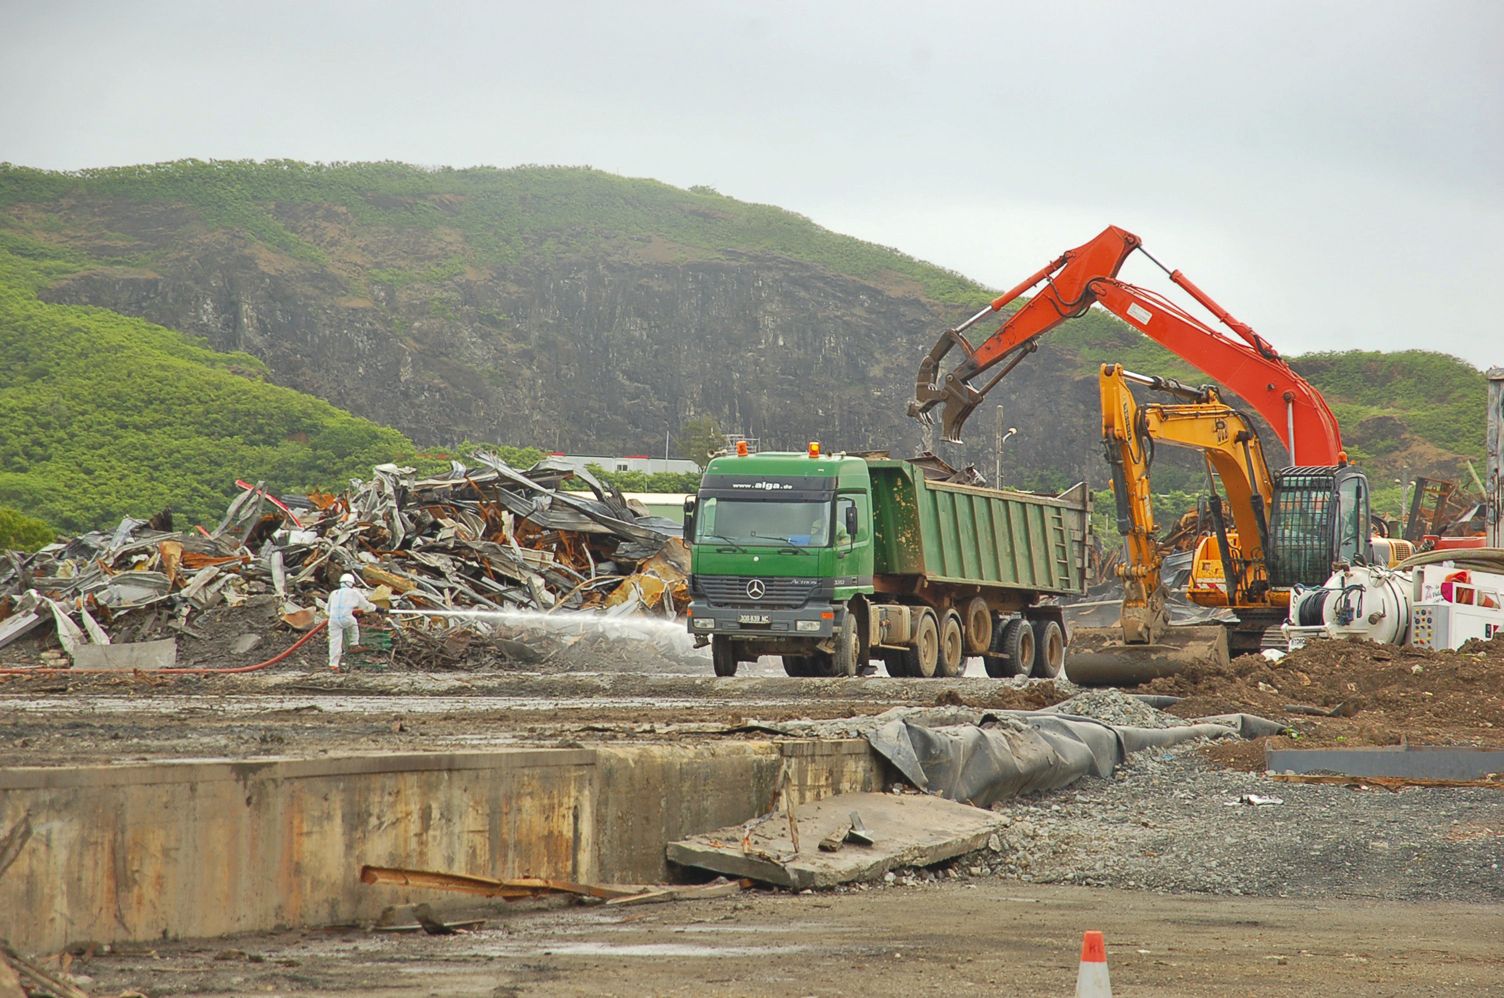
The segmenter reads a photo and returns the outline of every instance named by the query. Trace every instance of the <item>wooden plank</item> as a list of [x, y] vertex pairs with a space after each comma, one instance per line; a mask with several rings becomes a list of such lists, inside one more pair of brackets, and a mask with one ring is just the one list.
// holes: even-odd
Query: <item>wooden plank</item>
[[517, 878], [502, 880], [467, 874], [380, 867], [366, 865], [361, 868], [360, 879], [365, 884], [383, 884], [441, 890], [514, 900], [541, 896], [550, 893], [564, 893], [606, 899], [627, 896], [640, 892], [642, 888], [636, 885], [622, 886], [583, 884], [535, 878]]
[[753, 882], [749, 878], [729, 881], [720, 881], [704, 885], [670, 886], [652, 890], [630, 896], [608, 900], [606, 906], [627, 906], [675, 901], [710, 899], [733, 895], [751, 887]]

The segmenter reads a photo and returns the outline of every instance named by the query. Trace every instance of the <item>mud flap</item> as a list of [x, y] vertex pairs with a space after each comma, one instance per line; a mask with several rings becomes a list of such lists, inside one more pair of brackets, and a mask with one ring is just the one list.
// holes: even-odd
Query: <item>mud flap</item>
[[1075, 628], [1066, 652], [1065, 676], [1072, 682], [1086, 686], [1129, 686], [1144, 683], [1159, 677], [1175, 675], [1192, 666], [1226, 666], [1229, 661], [1227, 629], [1220, 626], [1175, 626], [1171, 625], [1158, 642], [1151, 644], [1124, 644], [1120, 628]]

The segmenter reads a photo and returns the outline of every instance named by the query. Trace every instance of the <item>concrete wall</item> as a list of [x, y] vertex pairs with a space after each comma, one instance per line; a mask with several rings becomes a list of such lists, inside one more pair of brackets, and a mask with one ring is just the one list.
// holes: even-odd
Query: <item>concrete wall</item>
[[0, 769], [0, 934], [23, 951], [52, 951], [72, 942], [136, 941], [335, 924], [374, 918], [386, 905], [456, 897], [358, 882], [362, 864], [472, 873], [622, 883], [662, 881], [668, 875], [663, 846], [670, 839], [744, 821], [765, 811], [779, 773], [787, 764], [799, 801], [882, 786], [882, 762], [861, 742], [723, 742], [410, 754], [366, 754], [342, 758], [260, 760], [253, 762], [190, 760], [137, 765]]

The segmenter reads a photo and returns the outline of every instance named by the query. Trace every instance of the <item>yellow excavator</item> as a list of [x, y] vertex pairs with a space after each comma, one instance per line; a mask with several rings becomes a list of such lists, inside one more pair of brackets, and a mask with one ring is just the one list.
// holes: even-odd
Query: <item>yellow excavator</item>
[[[1333, 564], [1387, 564], [1406, 556], [1406, 542], [1369, 537], [1369, 487], [1364, 474], [1344, 462], [1332, 466], [1287, 468], [1271, 475], [1258, 434], [1249, 418], [1224, 402], [1215, 386], [1190, 387], [1172, 379], [1135, 374], [1116, 364], [1102, 366], [1099, 376], [1103, 439], [1125, 554], [1119, 572], [1125, 583], [1119, 628], [1075, 629], [1065, 667], [1072, 681], [1087, 684], [1128, 684], [1178, 672], [1191, 663], [1226, 663], [1230, 654], [1259, 650], [1267, 630], [1286, 617], [1293, 586], [1319, 584], [1329, 576]], [[1206, 461], [1211, 528], [1195, 549], [1187, 595], [1194, 605], [1228, 608], [1238, 619], [1234, 625], [1171, 626], [1161, 569], [1163, 560], [1154, 522], [1150, 471], [1156, 447], [1161, 444], [1198, 450]], [[1131, 389], [1135, 384], [1169, 395], [1176, 401], [1139, 404]]]

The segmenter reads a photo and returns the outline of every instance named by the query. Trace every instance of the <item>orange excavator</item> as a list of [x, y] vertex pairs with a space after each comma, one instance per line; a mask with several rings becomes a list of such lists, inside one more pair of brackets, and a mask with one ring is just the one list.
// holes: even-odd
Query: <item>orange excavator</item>
[[[1290, 368], [1271, 345], [1246, 324], [1236, 319], [1178, 270], [1167, 269], [1143, 248], [1140, 237], [1112, 225], [1089, 242], [1067, 251], [965, 321], [942, 334], [920, 366], [908, 413], [929, 423], [932, 409], [940, 405], [944, 439], [959, 443], [962, 425], [989, 392], [1035, 348], [1040, 336], [1098, 304], [1236, 393], [1269, 422], [1290, 453], [1291, 464], [1333, 466], [1345, 463], [1337, 421], [1319, 392]], [[1118, 280], [1116, 275], [1134, 251], [1142, 253], [1232, 332], [1231, 336], [1214, 329], [1159, 293]], [[964, 333], [983, 319], [997, 313], [1040, 284], [1044, 285], [977, 346], [973, 347]], [[960, 363], [942, 376], [941, 363], [954, 348], [964, 355]], [[971, 382], [999, 365], [1004, 366], [979, 388]]]

